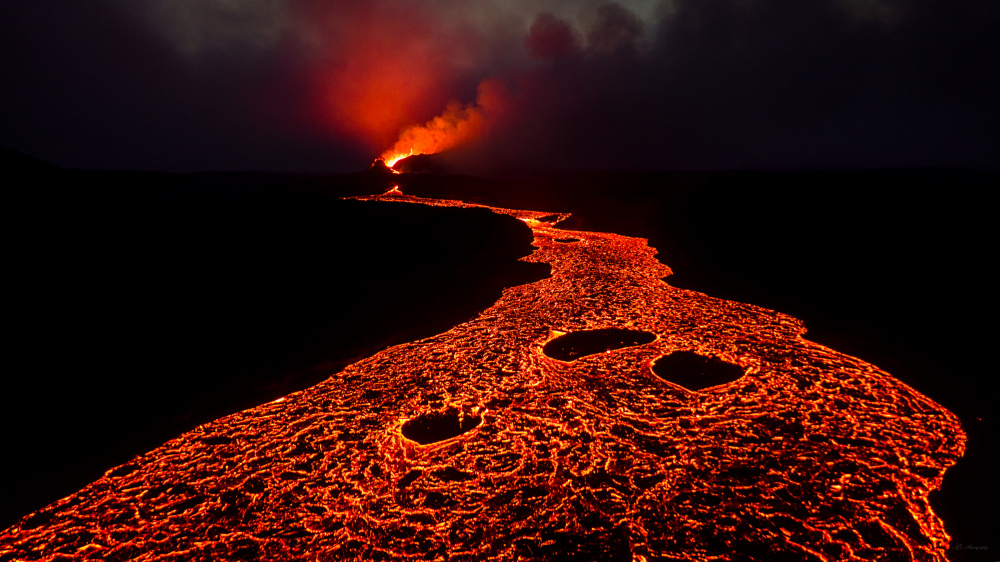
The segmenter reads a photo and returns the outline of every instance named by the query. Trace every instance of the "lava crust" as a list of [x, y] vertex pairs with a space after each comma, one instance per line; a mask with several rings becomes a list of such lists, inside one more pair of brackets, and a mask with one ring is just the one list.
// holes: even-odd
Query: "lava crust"
[[[644, 240], [605, 233], [563, 231], [554, 226], [562, 217], [541, 212], [491, 209], [522, 220], [534, 231], [536, 251], [524, 260], [551, 264], [552, 277], [507, 289], [493, 306], [443, 334], [390, 348], [351, 365], [316, 386], [203, 425], [109, 472], [83, 489], [24, 518], [0, 534], [0, 560], [441, 560], [464, 561], [497, 560], [945, 560], [950, 539], [927, 499], [965, 449], [965, 436], [956, 416], [873, 365], [804, 339], [803, 323], [782, 313], [673, 287], [661, 279], [671, 274]], [[736, 365], [745, 375], [727, 385], [689, 393], [649, 372], [655, 358], [688, 351]], [[559, 334], [602, 329], [610, 326], [657, 335], [648, 343], [562, 361], [542, 351]], [[470, 412], [483, 421], [473, 430], [422, 446], [406, 435], [431, 412]], [[473, 207], [459, 201], [418, 199], [394, 190], [373, 200]], [[580, 242], [559, 243], [571, 234]]]
[[579, 331], [559, 336], [545, 344], [543, 348], [543, 353], [548, 356], [563, 361], [572, 361], [585, 356], [600, 353], [605, 353], [622, 348], [649, 343], [656, 339], [655, 334], [639, 330], [632, 330], [616, 328], [605, 328], [603, 329]]
[[463, 416], [456, 408], [450, 408], [442, 412], [434, 411], [422, 414], [402, 424], [401, 432], [403, 436], [420, 444], [429, 444], [447, 440], [472, 430], [481, 423], [481, 417], [470, 415]]

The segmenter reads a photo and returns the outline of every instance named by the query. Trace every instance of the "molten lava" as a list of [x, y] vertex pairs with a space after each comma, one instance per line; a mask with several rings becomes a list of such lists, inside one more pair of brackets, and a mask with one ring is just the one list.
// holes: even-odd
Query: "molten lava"
[[[944, 473], [965, 451], [965, 436], [955, 415], [876, 367], [805, 339], [802, 322], [778, 312], [672, 287], [661, 279], [670, 273], [643, 239], [593, 232], [566, 232], [555, 225], [567, 215], [489, 208], [524, 221], [534, 231], [536, 251], [524, 260], [551, 264], [551, 278], [506, 289], [495, 305], [443, 334], [387, 349], [352, 365], [310, 389], [207, 423], [113, 470], [80, 491], [26, 517], [0, 534], [0, 560], [518, 560], [944, 560], [950, 537], [928, 503], [928, 494], [941, 486]], [[367, 200], [475, 207], [460, 201], [418, 199], [395, 189]], [[676, 372], [692, 377], [728, 366], [736, 370], [709, 385], [670, 379]], [[573, 348], [564, 360], [545, 354], [547, 349]]]
[[397, 162], [410, 156], [413, 156], [413, 149], [411, 148], [409, 152], [405, 153], [387, 153], [382, 155], [383, 160], [389, 168], [393, 168]]

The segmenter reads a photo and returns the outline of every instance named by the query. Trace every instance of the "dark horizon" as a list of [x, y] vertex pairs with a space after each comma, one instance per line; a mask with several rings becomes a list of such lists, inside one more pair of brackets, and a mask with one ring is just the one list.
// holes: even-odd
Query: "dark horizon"
[[[987, 183], [1000, 168], [1000, 164], [968, 167], [935, 166], [830, 168], [793, 167], [779, 168], [696, 168], [644, 169], [610, 168], [595, 169], [579, 168], [516, 168], [505, 170], [493, 170], [478, 174], [473, 170], [463, 169], [452, 163], [448, 153], [420, 155], [416, 164], [403, 164], [394, 168], [405, 173], [464, 176], [498, 180], [522, 178], [584, 174], [633, 174], [637, 175], [660, 174], [724, 175], [729, 174], [818, 174], [899, 173], [903, 174], [927, 172], [936, 173], [982, 174], [982, 180], [973, 182], [969, 187], [987, 187]], [[277, 171], [252, 168], [240, 169], [204, 169], [185, 171], [175, 171], [147, 169], [76, 168], [64, 166], [44, 160], [10, 147], [0, 146], [0, 162], [12, 170], [18, 170], [25, 167], [55, 171], [93, 173], [164, 174], [183, 176], [243, 174], [270, 176], [305, 177], [333, 177], [363, 174], [371, 170], [373, 160], [359, 169], [334, 172], [312, 171], [299, 172]]]

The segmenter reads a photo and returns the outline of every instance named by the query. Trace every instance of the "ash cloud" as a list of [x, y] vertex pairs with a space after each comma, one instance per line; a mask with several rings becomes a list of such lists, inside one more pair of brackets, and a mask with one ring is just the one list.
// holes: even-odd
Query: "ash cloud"
[[538, 60], [558, 58], [577, 53], [580, 49], [579, 40], [573, 26], [567, 22], [559, 19], [549, 12], [544, 12], [537, 17], [533, 23], [525, 40], [525, 44], [531, 57]]
[[66, 166], [181, 170], [264, 169], [283, 171], [355, 171], [395, 143], [405, 130], [431, 122], [449, 107], [474, 108], [480, 83], [503, 84], [503, 112], [485, 112], [485, 122], [445, 155], [460, 167], [480, 171], [520, 168], [644, 168], [675, 169], [942, 166], [995, 167], [1000, 146], [1000, 79], [994, 69], [1000, 65], [1000, 10], [985, 0], [951, 3], [940, 0], [826, 0], [812, 4], [782, 0], [636, 0], [618, 3], [558, 0], [472, 3], [460, 1], [181, 0], [60, 2], [10, 0], [0, 7], [0, 143]]
[[999, 23], [997, 11], [983, 4], [960, 9], [941, 3], [838, 1], [820, 7], [792, 2], [712, 0], [706, 2], [682, 1], [664, 4], [656, 21], [643, 21], [621, 5], [601, 5], [588, 29], [573, 28], [571, 33], [549, 20], [541, 28], [560, 29], [560, 36], [587, 37], [578, 51], [545, 58], [542, 65], [523, 71], [515, 80], [517, 109], [494, 137], [451, 157], [475, 168], [654, 168], [687, 169], [794, 168], [852, 168], [914, 166], [994, 167], [1000, 152], [1000, 111], [992, 100], [1000, 95], [1000, 84], [989, 68], [1000, 61], [998, 41], [989, 34], [987, 21]]

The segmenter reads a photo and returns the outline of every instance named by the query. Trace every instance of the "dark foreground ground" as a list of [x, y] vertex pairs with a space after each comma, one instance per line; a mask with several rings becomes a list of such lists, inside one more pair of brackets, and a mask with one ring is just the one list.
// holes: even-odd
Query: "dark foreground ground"
[[[68, 172], [7, 158], [8, 192], [12, 247], [7, 269], [16, 289], [7, 291], [8, 324], [17, 330], [4, 380], [7, 396], [0, 526], [75, 490], [114, 466], [200, 423], [313, 384], [344, 365], [388, 345], [443, 331], [492, 303], [502, 287], [546, 274], [514, 260], [529, 251], [528, 230], [512, 220], [474, 211], [345, 202], [339, 196], [384, 191], [386, 178], [367, 174], [313, 179], [259, 174], [171, 175]], [[405, 191], [420, 195], [468, 199], [510, 207], [573, 212], [569, 227], [647, 237], [674, 270], [673, 285], [780, 310], [805, 320], [811, 339], [876, 364], [958, 414], [969, 437], [968, 455], [946, 475], [944, 490], [931, 498], [954, 538], [953, 560], [993, 560], [1000, 547], [995, 541], [997, 488], [991, 474], [997, 445], [992, 349], [997, 311], [987, 272], [996, 242], [985, 191], [998, 174], [929, 171], [818, 174], [558, 174], [495, 180], [425, 174], [397, 177]]]

